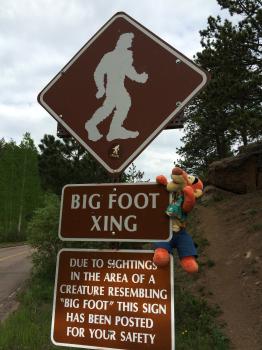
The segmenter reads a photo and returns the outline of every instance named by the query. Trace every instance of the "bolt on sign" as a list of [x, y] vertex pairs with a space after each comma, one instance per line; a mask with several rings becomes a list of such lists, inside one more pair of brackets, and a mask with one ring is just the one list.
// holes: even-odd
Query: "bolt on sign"
[[164, 269], [156, 266], [152, 261], [153, 251], [80, 250], [63, 249], [58, 253], [54, 298], [51, 336], [52, 342], [56, 345], [93, 349], [160, 350], [175, 350], [174, 331], [174, 306], [173, 283], [173, 261]]
[[208, 80], [208, 74], [178, 51], [126, 14], [121, 12], [116, 14], [93, 36], [40, 93], [38, 97], [39, 103], [81, 144], [111, 173], [118, 173], [123, 171], [142, 151], [174, 118], [206, 84]]
[[127, 241], [146, 242], [171, 240], [172, 235], [172, 230], [169, 218], [165, 213], [167, 207], [171, 200], [170, 194], [166, 191], [165, 187], [154, 183], [114, 184], [99, 184], [67, 185], [63, 188], [62, 195], [60, 215], [59, 236], [61, 240], [101, 241]]

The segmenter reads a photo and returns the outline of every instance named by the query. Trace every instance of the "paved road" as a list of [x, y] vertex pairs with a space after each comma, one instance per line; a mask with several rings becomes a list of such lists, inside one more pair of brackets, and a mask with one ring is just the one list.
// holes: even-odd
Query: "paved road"
[[24, 245], [22, 246], [17, 246], [5, 248], [0, 248], [0, 322], [6, 317], [7, 313], [11, 311], [16, 308], [17, 304], [15, 300], [16, 293], [19, 291], [24, 281], [30, 276], [30, 272], [32, 265], [30, 257], [32, 250], [29, 246]]

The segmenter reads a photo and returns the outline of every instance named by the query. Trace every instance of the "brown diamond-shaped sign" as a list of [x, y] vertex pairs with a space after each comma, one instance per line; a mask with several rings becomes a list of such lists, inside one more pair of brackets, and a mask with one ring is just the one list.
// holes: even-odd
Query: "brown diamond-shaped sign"
[[125, 13], [117, 13], [99, 30], [39, 94], [38, 99], [39, 103], [78, 141], [111, 173], [121, 173], [165, 127], [205, 85], [208, 79], [208, 74], [183, 55]]

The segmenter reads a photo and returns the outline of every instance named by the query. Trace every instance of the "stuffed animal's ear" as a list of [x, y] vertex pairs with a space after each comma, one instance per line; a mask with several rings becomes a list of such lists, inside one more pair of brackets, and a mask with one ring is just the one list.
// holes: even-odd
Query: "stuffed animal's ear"
[[196, 177], [192, 175], [188, 175], [188, 180], [191, 185], [195, 183], [196, 179]]

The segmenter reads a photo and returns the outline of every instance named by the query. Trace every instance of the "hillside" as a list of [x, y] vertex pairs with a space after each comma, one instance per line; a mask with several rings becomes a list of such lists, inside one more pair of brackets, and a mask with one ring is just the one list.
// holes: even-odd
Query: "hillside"
[[192, 228], [197, 234], [199, 243], [206, 242], [206, 246], [200, 257], [202, 265], [200, 276], [192, 286], [193, 290], [211, 303], [219, 306], [221, 310], [221, 321], [225, 323], [225, 332], [232, 342], [234, 349], [241, 350], [262, 350], [262, 270], [261, 266], [262, 258], [262, 191], [239, 195], [209, 187], [201, 201], [194, 210]]

